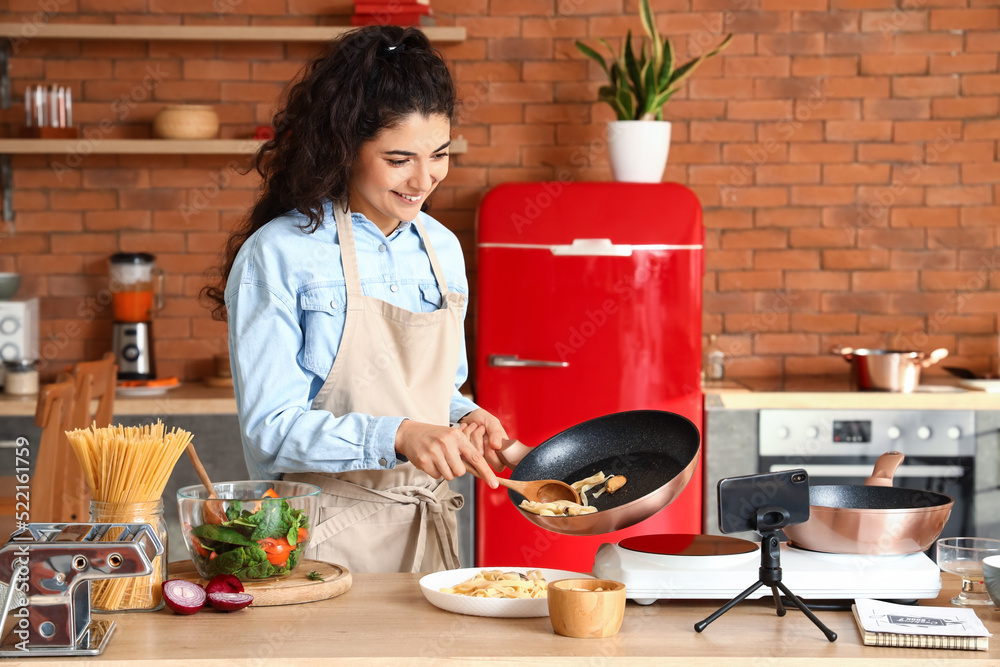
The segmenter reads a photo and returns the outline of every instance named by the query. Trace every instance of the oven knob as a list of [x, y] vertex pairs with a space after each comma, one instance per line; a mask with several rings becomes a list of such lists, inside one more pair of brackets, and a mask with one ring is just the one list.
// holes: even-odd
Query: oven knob
[[953, 440], [958, 440], [961, 438], [962, 434], [961, 428], [956, 426], [952, 426], [947, 429], [947, 437]]
[[777, 437], [780, 439], [785, 439], [789, 437], [790, 433], [788, 427], [780, 426], [777, 430]]
[[920, 439], [925, 440], [931, 439], [932, 432], [930, 428], [926, 426], [922, 426], [917, 429], [917, 435]]
[[818, 437], [819, 433], [819, 429], [815, 426], [811, 426], [806, 429], [806, 434], [809, 439], [814, 439]]
[[894, 440], [900, 438], [902, 433], [900, 428], [896, 426], [890, 426], [887, 431], [887, 435], [889, 438]]
[[18, 319], [11, 317], [7, 317], [0, 320], [0, 333], [6, 334], [8, 335], [16, 333], [20, 326]]

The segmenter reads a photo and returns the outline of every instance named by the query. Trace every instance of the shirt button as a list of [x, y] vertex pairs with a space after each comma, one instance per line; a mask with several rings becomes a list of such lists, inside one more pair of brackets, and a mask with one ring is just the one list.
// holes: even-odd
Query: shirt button
[[387, 246], [384, 244], [380, 244], [378, 247], [378, 251], [381, 252], [386, 252], [387, 250]]
[[384, 458], [380, 458], [379, 461], [379, 465], [380, 465], [384, 467], [387, 465], [387, 460]]
[[394, 284], [391, 284], [390, 286], [390, 290], [395, 293], [396, 292], [399, 290], [398, 285]]
[[337, 307], [337, 303], [336, 301], [332, 301], [331, 300], [330, 305], [332, 308], [336, 308]]

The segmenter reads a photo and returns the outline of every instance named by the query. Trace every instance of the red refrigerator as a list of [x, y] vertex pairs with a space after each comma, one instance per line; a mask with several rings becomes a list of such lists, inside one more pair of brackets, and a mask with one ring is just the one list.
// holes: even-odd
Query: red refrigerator
[[[701, 357], [702, 280], [704, 269], [702, 212], [696, 196], [683, 185], [600, 182], [503, 183], [486, 194], [478, 215], [478, 262], [476, 402], [500, 418], [511, 437], [534, 446], [572, 425], [609, 413], [639, 409], [655, 409], [679, 413], [702, 428]], [[539, 566], [590, 572], [599, 545], [642, 533], [701, 533], [702, 475], [700, 466], [682, 494], [666, 509], [628, 529], [600, 536], [567, 536], [543, 530], [522, 517], [503, 491], [494, 491], [477, 481], [476, 504], [476, 562], [478, 566]]]

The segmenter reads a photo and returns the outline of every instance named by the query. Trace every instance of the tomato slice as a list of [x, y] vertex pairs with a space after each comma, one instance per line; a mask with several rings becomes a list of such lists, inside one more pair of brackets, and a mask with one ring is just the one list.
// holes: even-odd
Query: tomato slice
[[300, 527], [298, 530], [297, 543], [300, 543], [308, 539], [309, 535], [307, 528]]
[[192, 537], [192, 543], [196, 552], [203, 557], [208, 557], [210, 552], [200, 542], [196, 537]]
[[262, 497], [265, 498], [277, 498], [279, 497], [277, 493], [275, 492], [273, 488], [270, 488], [264, 493]]
[[279, 567], [283, 567], [286, 563], [288, 559], [287, 553], [280, 554], [276, 553], [267, 553], [267, 559], [271, 564]]

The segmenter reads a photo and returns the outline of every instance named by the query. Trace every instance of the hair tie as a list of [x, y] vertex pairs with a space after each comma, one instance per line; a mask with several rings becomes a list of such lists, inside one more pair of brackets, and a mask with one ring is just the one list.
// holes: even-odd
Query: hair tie
[[405, 46], [404, 44], [397, 44], [399, 45], [394, 45], [386, 47], [386, 54], [397, 53], [404, 50]]

